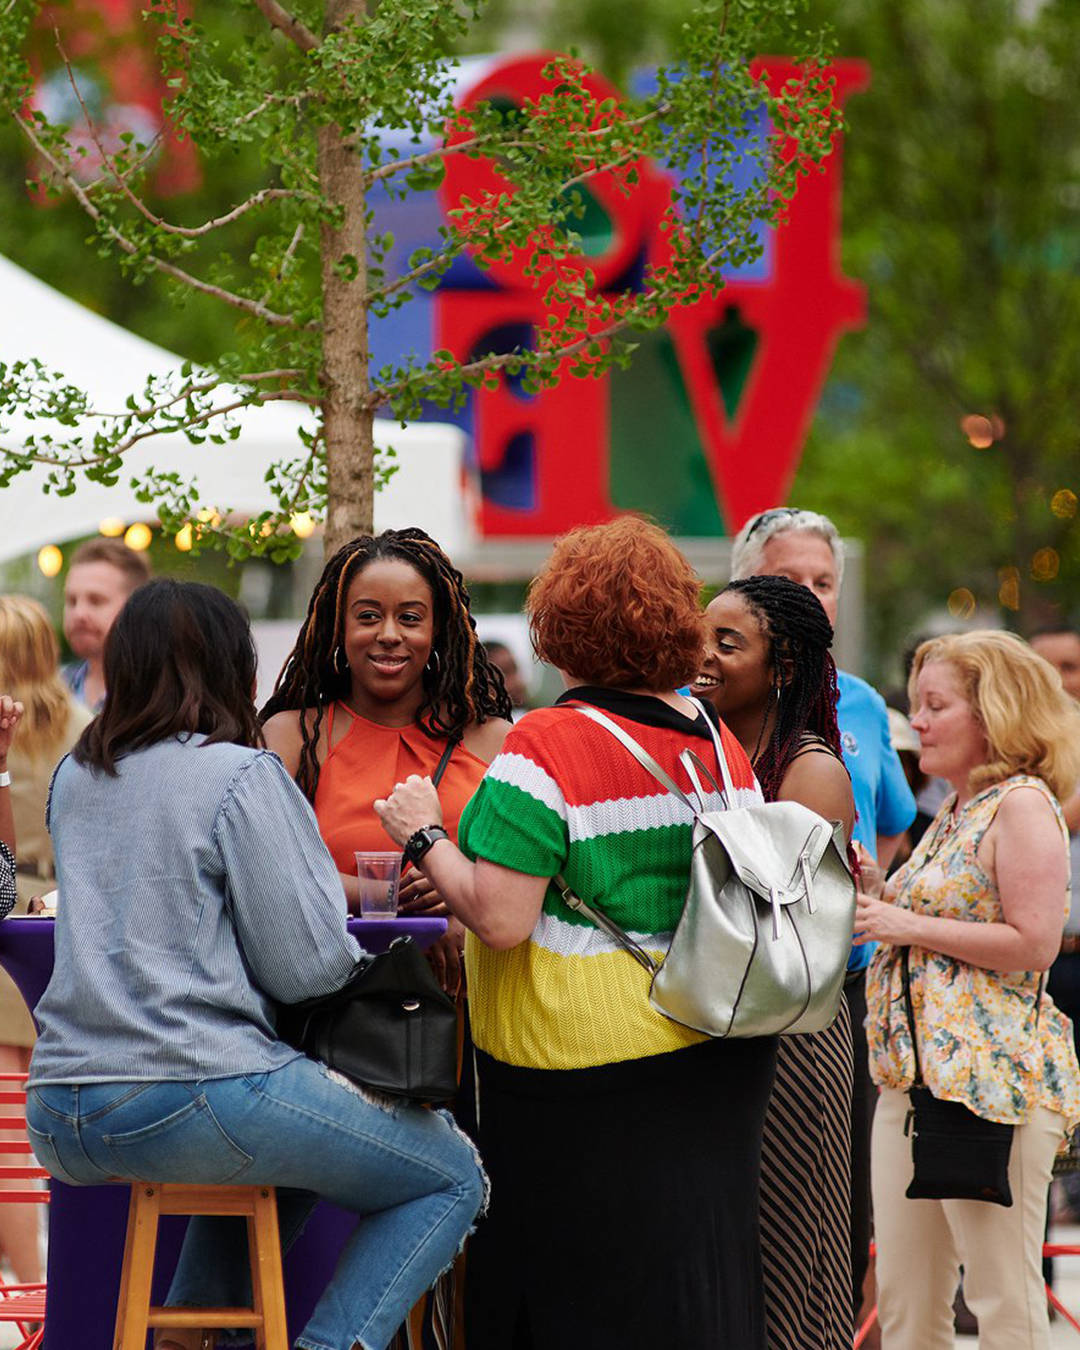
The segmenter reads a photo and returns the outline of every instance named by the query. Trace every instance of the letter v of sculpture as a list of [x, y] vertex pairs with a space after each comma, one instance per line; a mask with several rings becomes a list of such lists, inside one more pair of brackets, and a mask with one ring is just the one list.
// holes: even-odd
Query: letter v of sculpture
[[[768, 276], [763, 280], [732, 279], [719, 294], [673, 310], [668, 322], [702, 442], [706, 450], [721, 513], [732, 534], [753, 514], [785, 500], [841, 332], [861, 326], [865, 316], [864, 287], [840, 273], [842, 147], [836, 145], [820, 171], [804, 177], [782, 224], [771, 234]], [[734, 309], [759, 341], [733, 417], [726, 410], [707, 338]], [[830, 67], [835, 78], [834, 97], [841, 103], [868, 85], [868, 68], [861, 62], [841, 61]], [[770, 59], [762, 63], [774, 93], [796, 71], [790, 63]], [[660, 264], [667, 246], [665, 234], [652, 235]]]

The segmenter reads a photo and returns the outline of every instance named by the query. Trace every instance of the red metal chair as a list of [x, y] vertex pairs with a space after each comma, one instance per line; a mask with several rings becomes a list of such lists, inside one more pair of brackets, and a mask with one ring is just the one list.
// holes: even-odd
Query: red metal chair
[[[0, 1138], [0, 1158], [16, 1160], [0, 1164], [0, 1178], [27, 1182], [48, 1180], [48, 1173], [36, 1164], [26, 1133], [24, 1117], [11, 1109], [20, 1106], [25, 1110], [26, 1090], [26, 1074], [0, 1074], [0, 1131], [18, 1131], [19, 1138]], [[46, 1299], [46, 1284], [4, 1284], [0, 1280], [0, 1324], [14, 1324], [23, 1338], [16, 1350], [38, 1350], [43, 1340]], [[0, 1189], [0, 1204], [47, 1204], [50, 1198], [48, 1188], [39, 1188], [28, 1184], [19, 1188]]]
[[[1061, 1302], [1048, 1283], [1046, 1293], [1048, 1302], [1073, 1329], [1080, 1333], [1080, 1322]], [[1043, 1243], [1043, 1257], [1068, 1256], [1080, 1256], [1080, 1245], [1073, 1245], [1053, 1243]], [[860, 1349], [877, 1320], [878, 1309], [876, 1304], [856, 1332], [853, 1345], [855, 1350]], [[874, 1254], [873, 1246], [870, 1251]]]

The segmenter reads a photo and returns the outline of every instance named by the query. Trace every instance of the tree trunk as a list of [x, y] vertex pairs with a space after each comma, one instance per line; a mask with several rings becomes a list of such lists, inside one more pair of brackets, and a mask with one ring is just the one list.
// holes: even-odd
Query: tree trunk
[[[323, 426], [327, 463], [328, 500], [324, 544], [326, 558], [355, 536], [373, 530], [374, 444], [374, 415], [365, 402], [370, 386], [367, 299], [368, 286], [364, 202], [361, 159], [346, 146], [340, 127], [330, 124], [318, 130], [318, 168], [321, 190], [326, 198], [343, 208], [340, 229], [323, 225], [320, 238], [323, 309]], [[365, 0], [327, 0], [324, 32], [333, 32], [351, 19], [361, 20], [366, 12]]]

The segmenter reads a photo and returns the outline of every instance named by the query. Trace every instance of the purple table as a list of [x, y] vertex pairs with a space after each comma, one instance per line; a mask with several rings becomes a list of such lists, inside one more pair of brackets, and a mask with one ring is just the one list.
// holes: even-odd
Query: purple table
[[[71, 1187], [52, 1180], [49, 1211], [48, 1312], [43, 1350], [112, 1350], [129, 1196], [127, 1186]], [[331, 1275], [341, 1247], [356, 1223], [356, 1216], [327, 1203], [320, 1203], [284, 1262], [290, 1343], [300, 1333]], [[53, 920], [10, 917], [0, 923], [0, 965], [13, 979], [31, 1011], [45, 990], [53, 967]], [[349, 929], [368, 952], [384, 951], [396, 937], [409, 935], [424, 949], [445, 932], [446, 920], [433, 918], [349, 921]], [[161, 1222], [153, 1294], [154, 1301], [162, 1302], [172, 1276], [187, 1220], [169, 1217]]]

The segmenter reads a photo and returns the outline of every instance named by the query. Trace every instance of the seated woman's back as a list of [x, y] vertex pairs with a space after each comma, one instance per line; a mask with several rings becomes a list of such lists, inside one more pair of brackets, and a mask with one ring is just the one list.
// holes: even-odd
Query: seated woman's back
[[148, 1072], [180, 1078], [253, 1061], [272, 1069], [296, 1055], [275, 1038], [268, 994], [288, 1002], [337, 988], [355, 960], [356, 946], [345, 933], [344, 907], [326, 903], [340, 889], [308, 808], [274, 755], [234, 744], [209, 744], [199, 735], [172, 738], [119, 758], [115, 778], [66, 758], [54, 779], [49, 818], [56, 846], [61, 902], [58, 915], [56, 973], [38, 1008], [44, 1029], [34, 1057], [34, 1080], [71, 1081], [92, 1044], [97, 1076], [138, 1077]]

